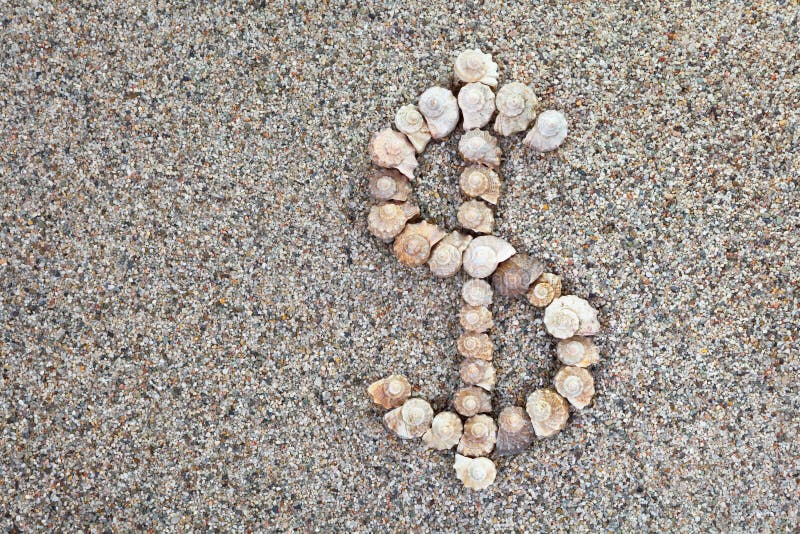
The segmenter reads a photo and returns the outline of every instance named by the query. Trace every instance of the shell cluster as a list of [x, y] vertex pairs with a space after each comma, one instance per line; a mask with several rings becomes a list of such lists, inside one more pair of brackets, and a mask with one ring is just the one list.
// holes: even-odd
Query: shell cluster
[[[550, 152], [564, 142], [567, 132], [566, 116], [556, 110], [545, 110], [536, 117], [537, 97], [528, 85], [510, 81], [495, 91], [499, 77], [498, 66], [491, 56], [476, 49], [461, 52], [453, 63], [456, 92], [435, 85], [422, 93], [417, 101], [398, 108], [393, 121], [397, 131], [387, 128], [374, 134], [368, 146], [373, 162], [381, 168], [369, 176], [369, 192], [376, 202], [366, 218], [369, 232], [392, 246], [396, 258], [407, 267], [428, 266], [435, 277], [453, 277], [463, 270], [462, 302], [458, 317], [463, 330], [455, 345], [461, 360], [458, 370], [463, 386], [454, 393], [450, 406], [437, 413], [428, 401], [412, 396], [411, 384], [401, 375], [390, 375], [371, 384], [367, 390], [376, 405], [388, 410], [384, 416], [385, 427], [401, 439], [420, 439], [431, 449], [449, 451], [456, 448], [453, 465], [457, 477], [468, 489], [483, 490], [494, 482], [498, 471], [489, 456], [515, 455], [527, 449], [537, 440], [553, 436], [565, 427], [571, 410], [582, 410], [591, 404], [595, 392], [594, 380], [588, 368], [599, 362], [599, 351], [591, 338], [600, 328], [596, 310], [584, 298], [562, 294], [561, 277], [546, 271], [544, 264], [533, 256], [518, 251], [506, 240], [494, 234], [494, 210], [501, 197], [502, 182], [499, 172], [503, 155], [496, 138], [485, 129], [493, 122], [494, 133], [506, 137], [525, 131], [534, 123], [522, 143], [537, 152]], [[491, 306], [495, 294], [512, 298], [526, 297], [534, 308], [543, 309], [545, 330], [557, 340], [556, 355], [562, 366], [555, 375], [552, 386], [530, 392], [525, 406], [505, 406], [494, 418], [492, 397], [498, 375], [493, 363], [495, 347], [489, 334], [494, 327]], [[462, 131], [457, 147], [465, 163], [458, 182], [465, 199], [456, 213], [460, 228], [451, 232], [420, 218], [420, 211], [411, 199], [417, 158], [432, 140], [442, 140], [454, 132], [461, 121]]]

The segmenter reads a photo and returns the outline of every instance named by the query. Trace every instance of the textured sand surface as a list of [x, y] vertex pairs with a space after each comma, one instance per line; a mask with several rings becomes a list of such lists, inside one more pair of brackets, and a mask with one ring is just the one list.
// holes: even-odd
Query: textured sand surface
[[[101, 7], [0, 0], [0, 362], [0, 531], [365, 531], [585, 530], [792, 531], [800, 513], [799, 289], [800, 235], [800, 7], [797, 2], [524, 2], [500, 8], [499, 2], [385, 2], [253, 2], [188, 8], [184, 2], [110, 2]], [[566, 291], [586, 297], [600, 309], [603, 328], [595, 404], [573, 417], [564, 432], [511, 459], [499, 459], [496, 485], [479, 494], [466, 491], [453, 474], [453, 456], [389, 437], [364, 391], [368, 383], [390, 372], [403, 373], [440, 410], [458, 385], [457, 312], [461, 278], [435, 281], [427, 269], [407, 270], [366, 229], [369, 133], [389, 125], [395, 110], [433, 84], [448, 84], [456, 52], [477, 44], [500, 62], [501, 84], [515, 79], [531, 84], [545, 108], [563, 109], [570, 122], [570, 136], [558, 152], [539, 157], [521, 147], [522, 135], [502, 140], [504, 191], [498, 209], [496, 231], [564, 276]], [[556, 364], [539, 313], [522, 301], [495, 300], [498, 410], [550, 382]], [[416, 198], [426, 218], [453, 229], [458, 204], [456, 136], [428, 148], [421, 162]]]

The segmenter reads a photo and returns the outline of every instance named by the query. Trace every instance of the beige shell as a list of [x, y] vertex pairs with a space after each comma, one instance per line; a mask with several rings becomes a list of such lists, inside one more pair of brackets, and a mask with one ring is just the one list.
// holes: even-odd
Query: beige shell
[[493, 327], [492, 313], [485, 307], [481, 306], [479, 307], [466, 305], [461, 308], [459, 315], [460, 324], [465, 330], [478, 333], [481, 333]]
[[468, 166], [462, 173], [460, 177], [460, 186], [465, 195], [472, 197], [478, 197], [492, 204], [497, 204], [500, 195], [501, 185], [501, 181], [497, 173], [493, 170], [487, 167], [479, 166]]
[[472, 278], [485, 278], [491, 275], [495, 270], [500, 262], [503, 262], [516, 253], [515, 249], [506, 241], [500, 238], [493, 236], [479, 236], [472, 240], [465, 252], [462, 259], [464, 269]]
[[463, 158], [469, 162], [485, 165], [497, 169], [500, 164], [500, 159], [502, 152], [501, 148], [497, 144], [497, 139], [492, 136], [487, 132], [482, 130], [475, 129], [465, 132], [459, 141], [458, 149]]
[[400, 108], [395, 115], [395, 125], [399, 131], [406, 135], [414, 147], [417, 153], [423, 152], [431, 138], [431, 135], [427, 124], [424, 118], [415, 105], [410, 104]]
[[554, 435], [565, 427], [569, 414], [568, 402], [552, 389], [539, 389], [530, 394], [527, 399], [526, 410], [531, 419], [532, 424], [536, 435], [540, 438], [546, 438]]
[[414, 171], [418, 165], [415, 154], [415, 150], [404, 134], [392, 130], [387, 128], [375, 134], [372, 138], [369, 145], [369, 150], [373, 162], [380, 167], [397, 169], [404, 175], [411, 179], [414, 179]]
[[567, 124], [566, 117], [560, 112], [553, 110], [548, 110], [543, 112], [538, 116], [535, 124], [523, 141], [524, 145], [538, 152], [546, 152], [554, 150], [562, 144], [567, 134]]
[[369, 186], [370, 194], [376, 199], [382, 201], [390, 201], [390, 200], [402, 202], [407, 200], [412, 190], [408, 178], [394, 170], [383, 169], [372, 174], [369, 179]]
[[595, 392], [594, 383], [594, 379], [589, 371], [580, 367], [567, 366], [561, 368], [556, 374], [554, 381], [555, 388], [559, 394], [565, 398], [577, 409], [581, 409], [590, 404]]
[[463, 119], [462, 127], [466, 130], [483, 127], [488, 123], [495, 110], [495, 96], [492, 90], [488, 86], [481, 83], [470, 83], [461, 88], [458, 95], [458, 103], [462, 113]]
[[454, 413], [445, 411], [438, 414], [433, 418], [431, 427], [422, 437], [423, 442], [430, 448], [438, 450], [445, 450], [450, 449], [459, 443], [463, 429], [461, 418]]
[[468, 358], [462, 362], [460, 369], [461, 380], [470, 385], [475, 385], [488, 391], [492, 391], [496, 383], [496, 372], [494, 367], [491, 362], [482, 359]]
[[392, 431], [398, 436], [403, 439], [411, 439], [420, 437], [430, 428], [433, 417], [433, 412], [432, 408], [428, 402], [422, 399], [416, 398], [409, 398], [403, 405], [388, 412], [384, 416], [384, 421], [388, 429]]
[[459, 338], [457, 342], [457, 347], [460, 354], [467, 358], [475, 358], [488, 361], [492, 360], [493, 354], [494, 346], [488, 335], [484, 333], [465, 332]]
[[499, 112], [494, 124], [494, 129], [499, 135], [509, 136], [527, 129], [534, 117], [534, 109], [538, 101], [532, 89], [526, 85], [519, 82], [512, 82], [501, 87], [498, 91], [496, 98], [496, 105]]
[[534, 431], [529, 417], [523, 408], [515, 406], [503, 408], [498, 417], [498, 425], [497, 440], [495, 452], [499, 455], [512, 455], [522, 452], [530, 446], [534, 438]]
[[428, 264], [433, 275], [439, 277], [449, 277], [454, 275], [460, 270], [462, 263], [462, 255], [472, 238], [471, 236], [454, 231], [443, 238], [433, 249]]
[[410, 384], [406, 378], [400, 375], [392, 375], [372, 383], [367, 390], [374, 403], [382, 406], [388, 409], [395, 408], [402, 405], [409, 397], [411, 393], [411, 388]]
[[460, 414], [467, 417], [473, 416], [479, 413], [485, 413], [490, 412], [492, 408], [491, 403], [491, 395], [481, 388], [474, 386], [464, 388], [460, 389], [455, 393], [453, 403], [455, 410]]
[[523, 295], [527, 292], [528, 288], [533, 280], [537, 279], [544, 269], [543, 264], [526, 254], [515, 254], [498, 266], [492, 277], [493, 286], [498, 293], [502, 295], [511, 297]]
[[537, 307], [545, 307], [551, 303], [554, 299], [560, 297], [562, 286], [560, 276], [550, 273], [543, 273], [536, 280], [528, 292], [527, 297], [530, 303]]
[[409, 203], [403, 203], [397, 204], [389, 202], [372, 207], [368, 215], [368, 229], [372, 234], [386, 242], [388, 242], [403, 231], [407, 221], [417, 217], [420, 213], [418, 207]]
[[462, 291], [462, 297], [467, 304], [473, 306], [488, 306], [492, 303], [493, 291], [490, 284], [484, 280], [472, 278], [463, 284]]
[[451, 133], [457, 126], [460, 116], [458, 105], [456, 98], [451, 91], [442, 87], [433, 87], [428, 89], [420, 96], [419, 103], [419, 110], [425, 118], [431, 135], [435, 139], [440, 139], [445, 137]]
[[475, 458], [470, 458], [456, 453], [454, 465], [457, 477], [468, 489], [477, 490], [485, 489], [493, 483], [496, 477], [496, 468], [494, 463], [488, 458], [483, 457]]
[[591, 338], [580, 336], [574, 336], [567, 339], [559, 341], [556, 348], [557, 357], [564, 365], [579, 367], [587, 367], [595, 364], [599, 362], [599, 351]]
[[494, 219], [492, 210], [484, 202], [476, 200], [472, 200], [464, 203], [459, 207], [457, 214], [457, 218], [461, 226], [469, 230], [479, 233], [489, 234], [493, 231]]
[[447, 234], [437, 226], [423, 221], [416, 224], [408, 224], [401, 234], [396, 237], [394, 245], [394, 252], [400, 262], [411, 267], [417, 267], [422, 265], [429, 259], [432, 247]]
[[565, 339], [577, 334], [586, 336], [595, 334], [599, 332], [600, 326], [597, 316], [597, 312], [586, 300], [573, 295], [568, 295], [557, 298], [545, 309], [544, 318], [545, 327], [550, 334], [559, 339]]
[[487, 455], [493, 450], [496, 440], [496, 433], [497, 429], [494, 421], [490, 416], [484, 415], [476, 415], [469, 418], [464, 425], [462, 435], [457, 448], [458, 453], [462, 455], [474, 457]]
[[454, 72], [456, 77], [461, 81], [467, 83], [479, 82], [492, 87], [496, 86], [498, 82], [498, 65], [492, 59], [492, 55], [483, 53], [478, 49], [469, 49], [460, 53], [454, 63]]

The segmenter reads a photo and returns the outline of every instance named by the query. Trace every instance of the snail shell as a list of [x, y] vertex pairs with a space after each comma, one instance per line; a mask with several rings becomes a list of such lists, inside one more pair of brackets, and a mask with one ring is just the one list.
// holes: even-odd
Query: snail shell
[[600, 326], [597, 316], [597, 312], [586, 300], [573, 295], [557, 297], [545, 310], [544, 321], [547, 331], [556, 338], [565, 339], [577, 334], [586, 336], [595, 334], [599, 332]]
[[523, 144], [538, 152], [543, 152], [552, 151], [562, 144], [567, 134], [567, 124], [566, 117], [560, 112], [553, 110], [548, 110], [543, 112], [538, 116], [535, 124], [523, 141]]
[[484, 165], [497, 169], [500, 164], [500, 159], [502, 152], [501, 148], [497, 144], [497, 139], [492, 136], [487, 132], [482, 130], [474, 129], [466, 132], [461, 138], [458, 145], [459, 151], [463, 158], [470, 162]]
[[455, 275], [460, 269], [462, 264], [462, 255], [472, 238], [471, 236], [455, 231], [449, 234], [445, 237], [434, 247], [428, 262], [430, 269], [434, 276], [441, 277], [447, 277]]
[[544, 269], [543, 264], [526, 254], [515, 254], [498, 266], [492, 277], [493, 284], [498, 293], [504, 296], [514, 297], [525, 294], [532, 281], [538, 278]]
[[492, 313], [485, 307], [481, 306], [479, 307], [466, 305], [461, 308], [459, 315], [460, 324], [465, 330], [477, 333], [481, 333], [493, 327]]
[[481, 128], [487, 124], [495, 110], [495, 96], [492, 90], [488, 86], [481, 83], [470, 83], [461, 88], [458, 95], [458, 103], [463, 116], [463, 128], [466, 130], [476, 128]]
[[465, 195], [472, 197], [478, 197], [492, 204], [497, 204], [500, 195], [501, 181], [497, 173], [490, 168], [479, 166], [468, 166], [462, 173], [460, 177], [460, 186]]
[[484, 415], [476, 415], [469, 418], [464, 425], [462, 435], [457, 448], [458, 453], [462, 455], [474, 457], [487, 455], [493, 450], [496, 440], [496, 434], [497, 430], [495, 422], [490, 416]]
[[407, 200], [411, 192], [411, 187], [408, 178], [394, 170], [383, 169], [378, 172], [373, 173], [369, 179], [369, 190], [371, 195], [376, 199], [380, 201], [390, 201], [390, 200], [402, 202]]
[[500, 238], [493, 236], [479, 236], [472, 240], [466, 250], [463, 257], [463, 266], [465, 271], [473, 278], [486, 278], [494, 272], [500, 262], [503, 262], [516, 253], [515, 249], [506, 241]]
[[368, 217], [368, 228], [371, 233], [385, 242], [389, 242], [403, 230], [407, 221], [417, 217], [420, 213], [418, 207], [409, 203], [403, 203], [397, 204], [389, 202], [374, 206], [370, 210]]
[[594, 379], [587, 369], [579, 367], [567, 366], [561, 368], [557, 373], [554, 379], [554, 384], [557, 392], [565, 398], [577, 409], [581, 409], [590, 404], [595, 392], [594, 385]]
[[445, 236], [445, 232], [435, 225], [423, 221], [416, 224], [408, 224], [404, 230], [396, 237], [394, 245], [394, 252], [400, 262], [411, 267], [417, 267], [422, 265], [429, 259], [432, 247]]
[[552, 389], [539, 389], [530, 394], [527, 399], [526, 410], [531, 419], [532, 425], [536, 434], [540, 438], [546, 438], [554, 435], [565, 427], [569, 415], [568, 402]]
[[415, 105], [410, 104], [400, 108], [395, 115], [395, 125], [399, 131], [406, 135], [414, 147], [417, 153], [423, 152], [431, 138], [431, 135], [427, 124], [424, 118]]
[[454, 63], [454, 72], [457, 78], [461, 81], [467, 83], [479, 82], [492, 87], [496, 87], [498, 75], [498, 67], [497, 63], [493, 62], [491, 55], [482, 53], [479, 49], [469, 49], [460, 53]]
[[550, 273], [542, 273], [528, 292], [527, 297], [530, 303], [537, 307], [545, 307], [551, 303], [554, 299], [561, 296], [561, 278], [557, 275]]
[[461, 380], [470, 385], [474, 385], [482, 388], [488, 391], [492, 391], [496, 383], [496, 374], [495, 369], [491, 362], [482, 359], [468, 358], [462, 362], [460, 369]]
[[387, 128], [375, 134], [372, 138], [369, 145], [369, 150], [373, 162], [380, 167], [397, 169], [404, 175], [411, 179], [414, 179], [414, 171], [418, 165], [415, 154], [415, 150], [404, 134], [392, 130]]
[[445, 411], [438, 414], [433, 418], [431, 427], [422, 437], [423, 442], [430, 448], [438, 450], [447, 450], [457, 445], [461, 438], [463, 427], [460, 417], [454, 413]]
[[484, 333], [465, 332], [459, 338], [457, 342], [457, 347], [460, 354], [466, 358], [476, 358], [488, 361], [492, 359], [493, 355], [494, 346], [488, 335]]
[[457, 126], [460, 116], [457, 100], [450, 90], [440, 87], [433, 87], [428, 89], [420, 96], [419, 103], [419, 110], [425, 118], [431, 135], [435, 139], [440, 139], [450, 134]]
[[493, 291], [489, 283], [484, 280], [472, 278], [463, 284], [462, 291], [462, 297], [467, 304], [473, 306], [489, 306], [492, 301]]
[[470, 458], [456, 453], [454, 466], [458, 479], [462, 481], [465, 487], [475, 490], [485, 489], [493, 483], [496, 477], [496, 468], [493, 462], [488, 458], [483, 457], [475, 458]]
[[494, 220], [492, 209], [481, 201], [475, 200], [464, 202], [459, 208], [457, 214], [457, 218], [462, 227], [478, 233], [490, 234], [493, 230]]
[[392, 375], [372, 383], [367, 390], [374, 403], [382, 406], [388, 409], [395, 408], [402, 405], [409, 397], [411, 393], [411, 387], [406, 378], [400, 375]]
[[433, 415], [433, 411], [430, 405], [427, 401], [417, 398], [409, 398], [403, 405], [388, 412], [384, 416], [384, 421], [388, 429], [393, 432], [402, 439], [410, 439], [421, 437], [431, 426]]
[[481, 388], [474, 386], [470, 386], [459, 390], [455, 393], [453, 403], [455, 410], [460, 414], [467, 417], [473, 416], [479, 413], [486, 413], [491, 411], [491, 395]]
[[519, 82], [512, 82], [499, 89], [496, 98], [496, 105], [499, 112], [494, 124], [494, 129], [499, 135], [509, 136], [527, 129], [534, 116], [534, 108], [538, 101], [532, 89], [526, 85]]
[[498, 417], [498, 429], [496, 447], [495, 452], [499, 455], [511, 455], [519, 453], [528, 448], [534, 439], [534, 431], [529, 416], [522, 407], [505, 407], [500, 413]]
[[585, 367], [595, 364], [599, 362], [599, 351], [591, 338], [580, 336], [574, 336], [567, 339], [559, 341], [556, 348], [557, 357], [563, 363], [568, 366]]

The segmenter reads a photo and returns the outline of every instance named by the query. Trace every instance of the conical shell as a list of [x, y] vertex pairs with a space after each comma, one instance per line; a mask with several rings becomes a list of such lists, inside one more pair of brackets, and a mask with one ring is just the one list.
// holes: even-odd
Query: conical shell
[[[565, 339], [577, 334], [586, 336], [598, 333], [600, 329], [600, 325], [597, 319], [597, 312], [586, 300], [573, 295], [557, 297], [545, 310], [544, 321], [548, 333], [559, 339]], [[466, 264], [466, 255], [469, 251], [469, 247], [465, 253], [465, 266]]]
[[430, 448], [438, 450], [445, 450], [450, 449], [458, 444], [462, 435], [463, 427], [460, 417], [454, 413], [450, 412], [442, 412], [434, 416], [431, 427], [422, 437], [424, 443]]
[[464, 202], [459, 208], [457, 214], [457, 218], [461, 226], [469, 230], [479, 233], [489, 234], [493, 232], [494, 219], [492, 210], [486, 204], [481, 201], [475, 200]]
[[492, 359], [493, 355], [494, 345], [487, 334], [480, 334], [472, 332], [465, 332], [458, 338], [457, 345], [459, 353], [466, 358], [475, 358], [488, 361]]
[[559, 395], [553, 389], [541, 389], [535, 391], [528, 396], [526, 407], [526, 411], [530, 417], [536, 435], [540, 438], [546, 438], [554, 435], [565, 427], [569, 414], [568, 404], [566, 400]]
[[400, 375], [392, 375], [372, 383], [368, 388], [368, 392], [374, 403], [389, 409], [400, 406], [410, 397], [411, 391], [411, 387], [406, 378]]
[[545, 307], [551, 303], [554, 299], [561, 296], [561, 278], [557, 275], [550, 273], [543, 273], [536, 280], [528, 292], [527, 297], [530, 303], [537, 307]]
[[445, 237], [445, 233], [438, 226], [424, 222], [413, 224], [408, 224], [404, 230], [396, 237], [394, 245], [394, 252], [400, 262], [411, 267], [417, 267], [424, 264], [428, 261], [433, 246]]
[[496, 99], [496, 105], [499, 112], [494, 125], [494, 129], [499, 135], [509, 136], [527, 129], [534, 116], [534, 109], [537, 103], [537, 99], [532, 89], [526, 85], [518, 82], [512, 82], [499, 89]]
[[593, 377], [589, 371], [583, 368], [570, 366], [560, 368], [554, 379], [554, 384], [558, 393], [565, 398], [577, 409], [581, 409], [590, 404], [595, 392]]
[[487, 124], [495, 110], [495, 96], [492, 90], [488, 86], [481, 83], [470, 83], [461, 88], [458, 95], [458, 103], [462, 113], [463, 119], [463, 128], [466, 130], [476, 128], [481, 128]]
[[380, 167], [397, 169], [410, 179], [414, 179], [414, 171], [418, 165], [415, 154], [415, 150], [404, 134], [388, 129], [384, 129], [373, 136], [370, 142], [369, 149], [373, 162]]
[[591, 338], [580, 336], [574, 336], [558, 342], [556, 350], [558, 359], [565, 365], [579, 367], [587, 367], [595, 364], [599, 362], [599, 351]]
[[460, 177], [460, 186], [465, 195], [472, 197], [478, 197], [492, 204], [497, 204], [500, 195], [501, 185], [501, 181], [497, 173], [488, 167], [478, 166], [468, 166], [462, 173]]
[[462, 381], [470, 385], [474, 385], [482, 388], [488, 391], [492, 391], [496, 383], [496, 374], [495, 369], [491, 362], [485, 360], [473, 358], [467, 358], [462, 363], [460, 369], [460, 374]]
[[424, 118], [415, 105], [410, 104], [400, 108], [395, 115], [395, 125], [399, 131], [406, 135], [414, 147], [417, 153], [423, 152], [431, 138], [431, 135], [427, 124]]
[[515, 249], [506, 241], [500, 238], [493, 236], [479, 236], [472, 240], [465, 252], [462, 259], [464, 269], [472, 278], [485, 278], [491, 275], [495, 270], [500, 262], [503, 262], [516, 253]]
[[497, 429], [494, 421], [490, 416], [484, 415], [476, 415], [469, 418], [464, 425], [462, 435], [457, 448], [458, 453], [462, 455], [474, 457], [487, 455], [493, 450], [496, 440], [496, 433]]
[[521, 452], [527, 449], [533, 441], [534, 437], [534, 431], [529, 416], [523, 408], [514, 406], [504, 408], [500, 413], [498, 419], [498, 424], [497, 441], [495, 451], [498, 455], [513, 455]]
[[498, 67], [497, 63], [493, 62], [491, 55], [482, 53], [479, 49], [469, 49], [460, 53], [454, 63], [454, 72], [457, 79], [463, 82], [468, 83], [479, 82], [492, 87], [496, 86], [498, 82]]
[[389, 242], [396, 236], [402, 232], [406, 225], [407, 221], [419, 216], [419, 210], [417, 206], [409, 203], [403, 203], [397, 204], [390, 202], [371, 207], [368, 217], [368, 228], [371, 233], [385, 242]]
[[425, 118], [431, 135], [435, 139], [440, 139], [445, 137], [451, 133], [457, 126], [460, 116], [457, 100], [450, 90], [440, 87], [433, 87], [428, 89], [420, 96], [419, 103], [419, 110]]
[[496, 477], [496, 468], [493, 462], [488, 458], [482, 457], [473, 459], [456, 453], [454, 467], [456, 472], [457, 478], [463, 482], [464, 486], [473, 490], [478, 490], [485, 489], [493, 483]]
[[522, 295], [526, 293], [532, 281], [536, 279], [541, 275], [544, 268], [543, 264], [526, 254], [515, 254], [498, 266], [492, 277], [493, 286], [498, 293], [504, 296], [514, 297]]
[[460, 153], [465, 160], [469, 162], [485, 165], [497, 169], [500, 164], [500, 159], [502, 152], [501, 148], [497, 144], [497, 139], [492, 136], [486, 131], [474, 129], [470, 130], [463, 134], [459, 142], [458, 148]]
[[492, 303], [493, 291], [490, 284], [484, 280], [472, 278], [463, 284], [462, 291], [462, 297], [467, 304], [473, 306], [488, 306]]
[[407, 200], [412, 190], [408, 178], [397, 171], [386, 169], [382, 169], [372, 174], [369, 180], [369, 188], [371, 196], [380, 201], [390, 201], [390, 200], [402, 202]]
[[493, 327], [492, 313], [485, 307], [479, 307], [466, 305], [461, 308], [459, 315], [460, 324], [465, 330], [477, 333], [481, 333]]
[[420, 437], [430, 428], [433, 417], [433, 411], [429, 403], [423, 399], [415, 398], [409, 398], [403, 405], [388, 412], [384, 416], [384, 421], [387, 428], [403, 439], [411, 439]]
[[563, 143], [567, 134], [567, 124], [566, 117], [560, 112], [553, 110], [543, 111], [538, 117], [535, 124], [523, 141], [523, 144], [538, 152], [546, 152], [554, 150]]
[[441, 277], [449, 277], [454, 275], [460, 270], [462, 263], [462, 255], [472, 238], [471, 236], [455, 231], [449, 234], [434, 246], [431, 256], [428, 262], [430, 269], [434, 276]]
[[459, 390], [455, 393], [453, 403], [455, 410], [463, 416], [470, 417], [480, 413], [486, 413], [491, 412], [492, 408], [491, 403], [491, 395], [481, 388], [474, 386], [470, 386]]

